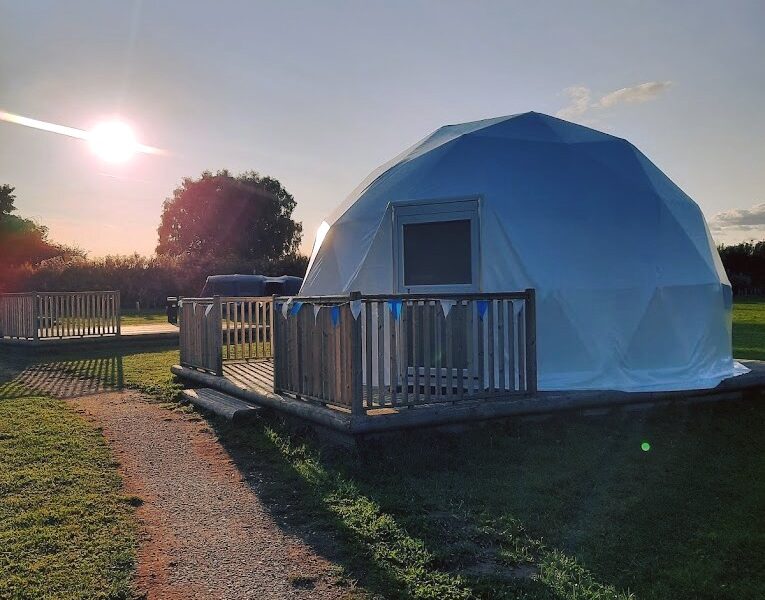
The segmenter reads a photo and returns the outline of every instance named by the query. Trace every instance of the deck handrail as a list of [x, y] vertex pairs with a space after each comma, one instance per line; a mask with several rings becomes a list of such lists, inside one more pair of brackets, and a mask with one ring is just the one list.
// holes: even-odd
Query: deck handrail
[[535, 291], [528, 289], [523, 291], [461, 294], [350, 294], [346, 295], [278, 297], [274, 300], [280, 308], [288, 304], [288, 310], [276, 309], [274, 388], [276, 392], [360, 413], [381, 408], [531, 395], [537, 390]]
[[64, 339], [114, 335], [118, 337], [121, 333], [120, 291], [56, 291], [9, 293], [0, 294], [0, 336], [15, 339], [36, 340], [53, 338]]

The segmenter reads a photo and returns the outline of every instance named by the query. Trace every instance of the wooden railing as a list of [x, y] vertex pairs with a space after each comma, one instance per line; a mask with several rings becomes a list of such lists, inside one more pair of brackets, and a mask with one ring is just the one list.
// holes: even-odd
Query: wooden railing
[[0, 294], [0, 337], [34, 340], [52, 338], [66, 338], [114, 335], [120, 335], [120, 291], [88, 291], [86, 292], [33, 292], [17, 294]]
[[267, 358], [272, 357], [272, 345], [271, 334], [273, 326], [273, 297], [223, 297], [220, 299], [223, 337], [222, 342], [223, 360], [243, 360]]
[[222, 376], [224, 361], [272, 358], [273, 304], [273, 297], [214, 297], [210, 298], [179, 298], [179, 328], [180, 360], [182, 365], [204, 370]]
[[322, 403], [352, 409], [354, 400], [360, 399], [361, 385], [361, 322], [352, 316], [349, 296], [324, 296], [312, 298], [277, 299], [277, 315], [274, 325], [274, 389], [276, 393], [287, 393], [305, 399], [315, 400]]
[[181, 365], [187, 366], [211, 372], [217, 375], [223, 375], [222, 364], [221, 306], [219, 296], [214, 298], [182, 298], [179, 302], [179, 341], [180, 361]]
[[386, 295], [279, 298], [280, 306], [287, 302], [286, 319], [277, 313], [275, 323], [274, 386], [277, 392], [362, 413], [371, 409], [527, 395], [536, 392], [535, 290], [521, 292], [496, 294]]

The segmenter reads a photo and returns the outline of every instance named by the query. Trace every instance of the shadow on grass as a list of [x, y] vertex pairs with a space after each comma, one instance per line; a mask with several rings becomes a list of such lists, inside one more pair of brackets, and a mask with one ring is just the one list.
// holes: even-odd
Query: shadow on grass
[[169, 372], [170, 365], [173, 361], [171, 355], [158, 367], [167, 373], [165, 379], [146, 376], [146, 369], [158, 366], [152, 364], [152, 358], [165, 357], [173, 352], [173, 347], [151, 345], [144, 347], [139, 346], [39, 353], [28, 350], [16, 350], [11, 354], [0, 358], [0, 399], [33, 395], [47, 395], [61, 399], [71, 398], [111, 391], [118, 391], [128, 387], [154, 394], [160, 399], [172, 400], [178, 388]]
[[[475, 476], [478, 461], [490, 461], [492, 470], [506, 463], [506, 457], [495, 451], [496, 435], [512, 437], [513, 433], [492, 425], [492, 435], [474, 431], [465, 435], [425, 434], [398, 434], [353, 451], [319, 448], [313, 440], [289, 433], [277, 418], [270, 417], [247, 428], [237, 428], [213, 418], [212, 423], [229, 455], [274, 517], [291, 534], [300, 536], [318, 552], [343, 565], [348, 575], [371, 592], [387, 598], [546, 598], [623, 599], [631, 596], [601, 582], [572, 553], [548, 545], [530, 533], [508, 505], [493, 506], [484, 498], [470, 493], [470, 486], [483, 486], [482, 494], [492, 496], [491, 479]], [[474, 446], [467, 461], [459, 454], [466, 449], [465, 436]]]
[[598, 599], [630, 597], [630, 590], [643, 599], [765, 598], [765, 492], [765, 404], [757, 394], [748, 400], [672, 405], [588, 416], [562, 415], [540, 421], [516, 420], [450, 434], [427, 432], [402, 433], [362, 443], [357, 450], [324, 448], [310, 435], [290, 433], [278, 418], [268, 416], [244, 429], [214, 422], [221, 442], [277, 522], [337, 562], [372, 593], [388, 598], [463, 598]]

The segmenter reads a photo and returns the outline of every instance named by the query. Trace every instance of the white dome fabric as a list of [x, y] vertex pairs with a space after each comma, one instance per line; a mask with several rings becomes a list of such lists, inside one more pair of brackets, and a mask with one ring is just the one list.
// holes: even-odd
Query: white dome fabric
[[700, 208], [628, 141], [536, 112], [518, 115], [443, 127], [370, 175], [337, 210], [323, 241], [318, 238], [300, 295], [321, 295], [351, 292], [388, 293], [397, 292], [392, 207], [414, 201], [447, 202], [456, 198], [476, 198], [478, 207], [480, 260], [477, 292], [501, 292], [535, 288], [537, 295], [537, 345], [539, 390], [612, 389], [631, 391], [710, 388], [737, 372], [731, 353], [731, 288]]

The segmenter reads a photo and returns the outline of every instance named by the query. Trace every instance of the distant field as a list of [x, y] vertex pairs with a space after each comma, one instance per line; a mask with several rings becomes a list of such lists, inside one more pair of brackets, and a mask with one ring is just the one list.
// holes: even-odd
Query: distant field
[[121, 323], [123, 326], [128, 325], [143, 325], [165, 323], [167, 322], [167, 317], [164, 309], [157, 309], [136, 311], [135, 309], [123, 309], [122, 314]]
[[733, 353], [735, 358], [765, 360], [765, 298], [735, 299], [733, 310]]

